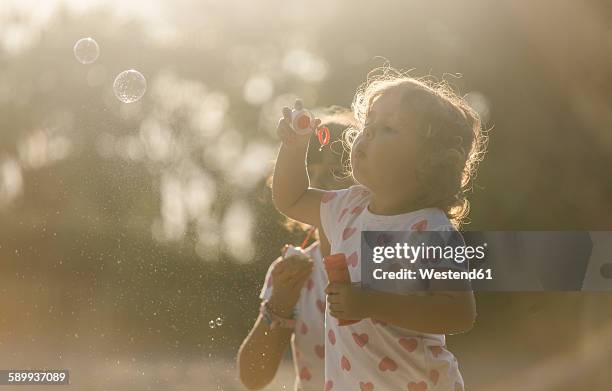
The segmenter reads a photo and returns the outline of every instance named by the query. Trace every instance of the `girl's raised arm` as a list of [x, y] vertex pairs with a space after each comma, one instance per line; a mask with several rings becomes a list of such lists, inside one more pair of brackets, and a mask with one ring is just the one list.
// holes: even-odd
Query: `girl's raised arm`
[[[292, 219], [320, 228], [320, 209], [321, 197], [326, 192], [309, 187], [309, 180], [306, 168], [306, 156], [310, 134], [300, 135], [294, 132], [291, 127], [291, 110], [286, 106], [283, 110], [283, 115], [278, 124], [277, 132], [282, 142], [276, 161], [273, 178], [272, 189], [272, 196], [275, 207], [282, 213]], [[299, 111], [302, 107], [301, 100], [296, 100], [295, 109]], [[316, 118], [312, 123], [315, 130], [321, 121]]]

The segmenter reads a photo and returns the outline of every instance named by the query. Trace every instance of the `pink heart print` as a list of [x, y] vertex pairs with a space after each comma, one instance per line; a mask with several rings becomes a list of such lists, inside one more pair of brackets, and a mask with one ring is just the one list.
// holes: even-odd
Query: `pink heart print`
[[411, 338], [405, 339], [407, 338], [402, 338], [398, 341], [402, 347], [409, 352], [412, 352], [417, 348], [418, 342], [415, 338]]
[[303, 367], [300, 372], [299, 375], [300, 379], [303, 380], [309, 380], [311, 379], [311, 375], [307, 367]]
[[347, 259], [347, 264], [353, 267], [357, 267], [358, 263], [358, 257], [357, 252], [353, 252]]
[[438, 370], [432, 369], [429, 374], [429, 376], [433, 384], [436, 385], [439, 379], [439, 372], [437, 371]]
[[313, 286], [314, 288], [314, 283], [312, 279], [310, 277], [307, 281], [307, 285], [306, 286], [308, 290], [312, 290]]
[[362, 382], [360, 382], [360, 390], [363, 391], [373, 391], [374, 389], [374, 385], [370, 382], [366, 383]]
[[342, 235], [343, 239], [343, 240], [347, 240], [349, 238], [356, 232], [356, 228], [347, 228], [349, 227], [345, 228]]
[[365, 206], [361, 205], [363, 206], [357, 206], [352, 209], [351, 214], [359, 214], [364, 210]]
[[335, 345], [336, 341], [336, 337], [334, 332], [331, 328], [328, 333], [328, 337], [331, 344], [334, 345]]
[[390, 235], [384, 234], [382, 234], [377, 237], [377, 239], [376, 244], [379, 246], [384, 246], [388, 245], [391, 241], [391, 239]]
[[325, 354], [325, 350], [323, 345], [316, 345], [315, 348], [315, 352], [318, 357], [322, 359], [324, 358]]
[[321, 202], [324, 203], [326, 203], [330, 201], [336, 197], [338, 193], [334, 192], [325, 192], [321, 198]]
[[301, 328], [300, 330], [302, 334], [306, 334], [308, 331], [308, 326], [304, 323], [302, 323]]
[[429, 348], [433, 356], [436, 358], [441, 354], [443, 353], [443, 350], [441, 346], [431, 346], [427, 347]]
[[393, 371], [397, 370], [397, 365], [395, 361], [388, 357], [385, 357], [380, 361], [379, 365], [379, 369], [384, 372], [385, 371], [390, 370], [388, 371]]
[[360, 347], [362, 347], [367, 344], [369, 340], [369, 336], [365, 333], [360, 334], [356, 333], [352, 333], [352, 336], [356, 344]]
[[426, 391], [428, 387], [426, 382], [422, 381], [421, 381], [417, 383], [413, 382], [410, 382], [407, 387], [408, 391]]
[[334, 384], [332, 380], [328, 380], [325, 384], [325, 391], [331, 391], [333, 387], [333, 383]]
[[343, 355], [341, 359], [341, 368], [346, 371], [350, 371], [351, 369], [351, 365], [349, 360]]
[[426, 230], [428, 225], [428, 224], [427, 220], [422, 220], [412, 225], [411, 230], [421, 232]]

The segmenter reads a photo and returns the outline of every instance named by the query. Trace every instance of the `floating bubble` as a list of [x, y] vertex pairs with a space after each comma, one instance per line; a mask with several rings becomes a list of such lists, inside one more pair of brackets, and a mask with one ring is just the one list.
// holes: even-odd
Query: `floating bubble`
[[73, 48], [74, 55], [79, 62], [83, 64], [90, 64], [96, 61], [99, 55], [99, 47], [96, 41], [90, 37], [86, 37], [88, 38], [83, 38], [77, 41]]
[[215, 328], [215, 322], [214, 320], [210, 320], [208, 324], [210, 325], [208, 326], [212, 329], [213, 328]]
[[142, 98], [146, 91], [147, 85], [145, 77], [138, 71], [132, 69], [121, 72], [115, 79], [113, 85], [113, 89], [116, 96], [119, 100], [125, 103], [130, 103], [135, 102]]
[[601, 265], [600, 270], [601, 276], [607, 279], [612, 279], [612, 262], [608, 262]]
[[223, 322], [223, 319], [219, 317], [217, 319], [216, 317], [215, 324], [218, 326], [222, 326]]

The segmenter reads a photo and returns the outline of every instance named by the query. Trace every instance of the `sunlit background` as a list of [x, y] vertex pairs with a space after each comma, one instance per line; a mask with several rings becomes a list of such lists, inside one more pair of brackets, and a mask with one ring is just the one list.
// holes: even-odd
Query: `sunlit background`
[[[273, 136], [281, 108], [300, 96], [309, 108], [348, 104], [369, 70], [386, 63], [419, 76], [429, 74], [448, 80], [479, 113], [491, 131], [488, 158], [482, 166], [472, 194], [471, 230], [554, 229], [611, 229], [612, 214], [612, 3], [604, 0], [574, 1], [379, 1], [362, 4], [347, 0], [206, 0], [143, 1], [1, 0], [0, 13], [0, 368], [70, 368], [72, 386], [51, 389], [108, 390], [240, 390], [234, 363], [236, 352], [257, 314], [259, 292], [266, 269], [284, 243], [302, 241], [300, 232], [286, 232], [264, 185], [279, 143]], [[468, 390], [607, 390], [612, 379], [612, 295], [600, 293], [478, 294], [478, 323], [469, 334], [448, 337], [448, 345], [458, 358]], [[148, 83], [145, 95], [135, 103], [120, 103], [113, 90], [114, 77], [128, 68], [140, 71]], [[91, 64], [78, 63], [72, 50], [77, 40], [92, 36], [99, 45], [99, 57]], [[293, 373], [287, 360], [270, 390], [291, 389]]]

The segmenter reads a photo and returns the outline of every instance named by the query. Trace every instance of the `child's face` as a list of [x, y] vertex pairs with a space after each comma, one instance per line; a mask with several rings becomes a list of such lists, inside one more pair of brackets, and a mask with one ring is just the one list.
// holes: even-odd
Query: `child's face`
[[368, 112], [364, 129], [355, 140], [351, 152], [351, 163], [355, 180], [370, 189], [373, 193], [390, 194], [404, 194], [415, 191], [416, 180], [415, 171], [418, 155], [418, 140], [414, 122], [401, 107], [402, 88], [394, 88], [386, 91], [374, 99]]

